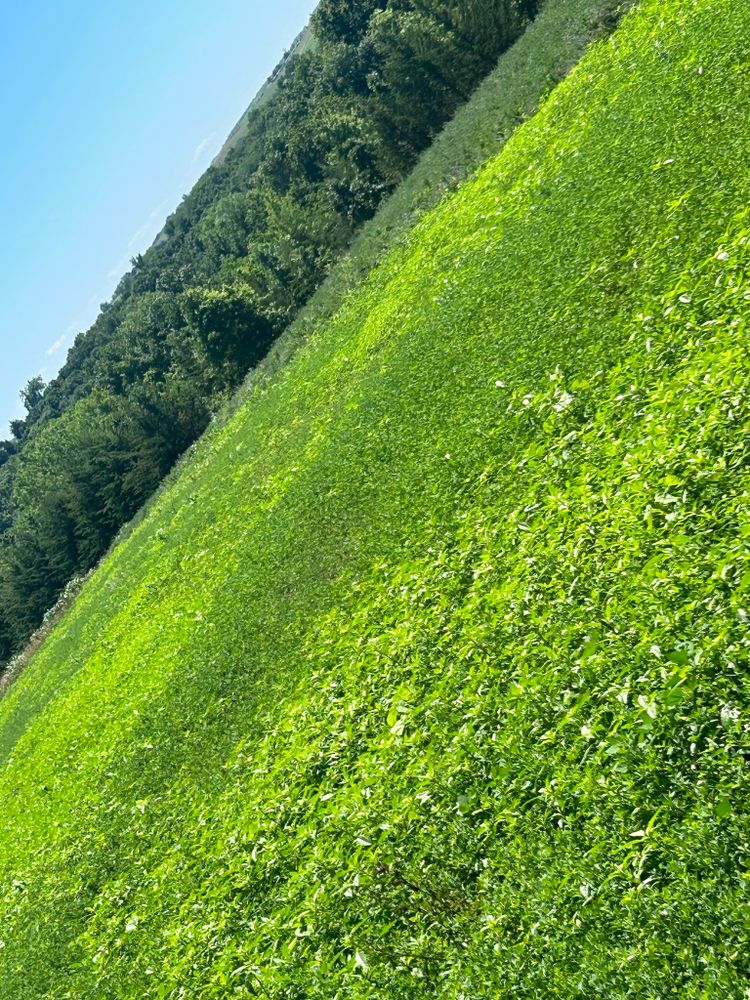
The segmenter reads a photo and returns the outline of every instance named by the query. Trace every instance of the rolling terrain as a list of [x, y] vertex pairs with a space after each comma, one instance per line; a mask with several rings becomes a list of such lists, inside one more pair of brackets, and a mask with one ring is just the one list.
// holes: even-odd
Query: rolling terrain
[[289, 359], [249, 386], [235, 415], [209, 430], [143, 520], [101, 565], [0, 706], [0, 999], [140, 998], [633, 998], [744, 997], [750, 920], [748, 597], [750, 590], [749, 200], [750, 10], [727, 0], [642, 0], [610, 38], [599, 41], [489, 162], [405, 233], [328, 321], [318, 323]]

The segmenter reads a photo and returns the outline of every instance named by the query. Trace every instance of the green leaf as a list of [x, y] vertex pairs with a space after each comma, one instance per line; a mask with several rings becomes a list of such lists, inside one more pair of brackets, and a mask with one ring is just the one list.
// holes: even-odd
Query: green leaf
[[723, 819], [729, 816], [733, 812], [731, 801], [725, 797], [718, 801], [715, 807], [715, 813], [718, 819]]

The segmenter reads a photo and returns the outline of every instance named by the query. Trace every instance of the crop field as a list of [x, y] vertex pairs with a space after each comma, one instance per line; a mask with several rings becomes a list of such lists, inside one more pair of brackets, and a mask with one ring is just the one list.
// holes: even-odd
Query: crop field
[[261, 997], [287, 1000], [566, 998], [746, 998], [750, 943], [750, 675], [748, 670], [750, 595], [750, 8], [733, 0], [642, 0], [609, 39], [599, 41], [485, 168], [425, 216], [281, 369], [251, 390], [235, 416], [208, 434], [131, 535], [105, 561], [0, 704], [0, 1000], [199, 1000]]

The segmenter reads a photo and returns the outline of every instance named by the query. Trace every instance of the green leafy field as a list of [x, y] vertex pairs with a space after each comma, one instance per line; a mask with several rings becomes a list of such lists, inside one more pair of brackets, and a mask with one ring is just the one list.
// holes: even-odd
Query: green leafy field
[[750, 601], [749, 193], [750, 9], [730, 0], [643, 0], [610, 40], [597, 45], [480, 175], [426, 217], [325, 327], [223, 427], [208, 436], [132, 536], [109, 557], [0, 706], [0, 998], [331, 998], [746, 997], [750, 918], [748, 605]]

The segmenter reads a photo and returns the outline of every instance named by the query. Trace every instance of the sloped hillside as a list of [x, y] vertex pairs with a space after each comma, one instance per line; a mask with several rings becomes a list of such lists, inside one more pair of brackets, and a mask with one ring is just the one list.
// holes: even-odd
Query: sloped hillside
[[[271, 97], [256, 102], [226, 159], [208, 169], [166, 223], [158, 243], [136, 258], [90, 329], [76, 338], [60, 371], [48, 385], [36, 376], [22, 390], [26, 416], [11, 423], [11, 440], [0, 442], [0, 671], [22, 649], [71, 579], [88, 573], [103, 556], [121, 528], [137, 513], [247, 375], [261, 360], [384, 200], [536, 15], [540, 0], [319, 0], [309, 29], [276, 74]], [[619, 0], [577, 0], [591, 6], [616, 4]]]
[[487, 168], [423, 221], [276, 377], [255, 391], [232, 421], [209, 435], [136, 532], [108, 558], [0, 707], [0, 998], [306, 998], [743, 997], [747, 974], [750, 758], [747, 604], [750, 587], [749, 216], [750, 10], [729, 0], [644, 0], [608, 41], [598, 44]]

